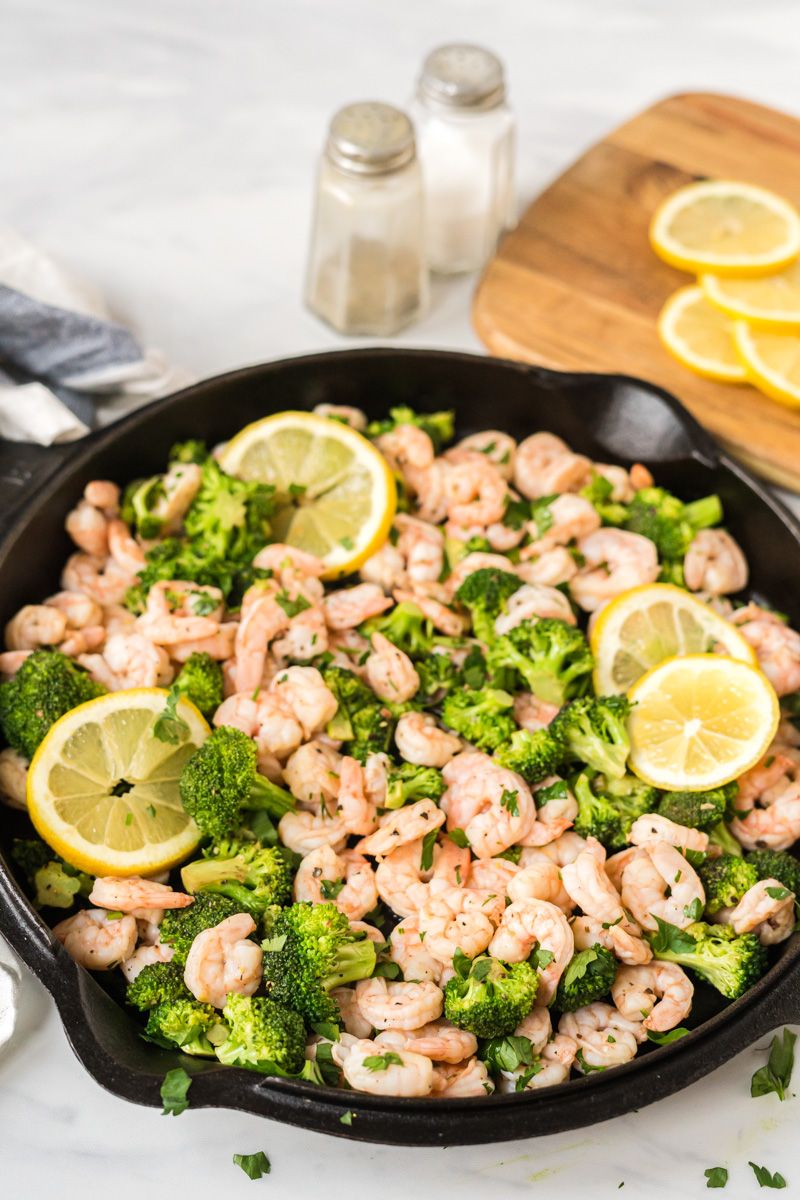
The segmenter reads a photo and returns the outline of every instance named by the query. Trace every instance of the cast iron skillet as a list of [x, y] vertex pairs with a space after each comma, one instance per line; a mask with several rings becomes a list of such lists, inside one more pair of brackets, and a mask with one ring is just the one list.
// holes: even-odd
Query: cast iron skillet
[[[72, 448], [0, 447], [0, 618], [4, 623], [21, 605], [56, 591], [59, 570], [70, 550], [62, 521], [91, 477], [122, 481], [161, 470], [171, 443], [192, 436], [220, 442], [249, 421], [284, 408], [310, 408], [321, 402], [357, 405], [376, 417], [400, 402], [425, 410], [455, 408], [459, 435], [494, 426], [520, 437], [539, 429], [551, 430], [596, 460], [649, 463], [659, 481], [689, 500], [716, 490], [723, 499], [727, 524], [745, 548], [751, 565], [752, 591], [770, 598], [800, 624], [800, 527], [774, 497], [742, 467], [727, 457], [672, 396], [632, 378], [559, 373], [465, 354], [381, 349], [317, 355], [252, 367], [208, 381], [156, 403]], [[669, 1047], [647, 1049], [629, 1065], [538, 1092], [489, 1099], [441, 1100], [386, 1099], [270, 1079], [159, 1049], [140, 1039], [137, 1026], [113, 997], [121, 994], [116, 976], [91, 975], [74, 964], [24, 897], [5, 856], [0, 858], [0, 930], [53, 995], [73, 1050], [92, 1076], [109, 1091], [137, 1103], [160, 1107], [159, 1088], [166, 1070], [179, 1065], [192, 1073], [191, 1105], [237, 1108], [321, 1132], [369, 1141], [407, 1145], [473, 1144], [533, 1136], [581, 1127], [636, 1109], [690, 1084], [778, 1025], [800, 1019], [800, 938], [785, 942], [768, 974], [744, 998], [724, 1008], [717, 993], [698, 986], [692, 1033]], [[5, 811], [0, 826], [0, 850], [25, 828]], [[339, 1119], [348, 1109], [356, 1115], [347, 1127]]]

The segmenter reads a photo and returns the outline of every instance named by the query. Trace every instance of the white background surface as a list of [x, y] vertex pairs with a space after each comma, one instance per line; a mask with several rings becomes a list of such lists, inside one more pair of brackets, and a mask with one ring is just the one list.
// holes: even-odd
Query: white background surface
[[[0, 0], [0, 220], [9, 222], [103, 286], [119, 315], [199, 376], [245, 363], [344, 344], [302, 309], [300, 297], [315, 160], [328, 117], [339, 104], [362, 97], [405, 102], [424, 51], [445, 39], [472, 39], [494, 47], [506, 61], [519, 122], [519, 180], [523, 202], [597, 137], [647, 102], [681, 89], [726, 90], [800, 112], [800, 6], [789, 0], [420, 0], [69, 0]], [[707, 1080], [652, 1108], [583, 1132], [491, 1147], [414, 1151], [351, 1145], [229, 1112], [188, 1112], [175, 1121], [101, 1093], [72, 1057], [47, 993], [26, 976], [21, 1023], [13, 1045], [0, 1059], [0, 1194], [77, 1200], [112, 1193], [116, 1200], [140, 1200], [143, 1194], [206, 1198], [243, 1195], [344, 1198], [459, 1195], [462, 1199], [517, 1194], [603, 1200], [619, 1194], [645, 1199], [706, 1196], [703, 1168], [724, 1163], [732, 1169], [725, 1197], [752, 1197], [759, 1193], [746, 1159], [783, 1171], [791, 1194], [800, 1190], [797, 1100], [749, 1099], [749, 1077], [764, 1056], [749, 1050]], [[429, 317], [400, 338], [403, 344], [479, 348], [467, 318], [472, 279], [436, 286]], [[231, 1154], [264, 1148], [273, 1161], [272, 1176], [253, 1184], [231, 1162]]]

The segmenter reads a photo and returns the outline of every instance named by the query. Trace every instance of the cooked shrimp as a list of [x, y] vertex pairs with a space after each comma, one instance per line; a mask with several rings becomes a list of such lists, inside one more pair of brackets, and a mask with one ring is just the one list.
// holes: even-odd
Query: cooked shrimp
[[448, 829], [460, 828], [466, 834], [473, 852], [477, 858], [493, 858], [524, 838], [535, 821], [536, 811], [530, 789], [521, 776], [496, 764], [485, 754], [470, 752], [459, 756], [444, 768], [443, 775], [448, 787], [440, 803], [447, 815]]
[[466, 579], [472, 574], [479, 570], [486, 569], [494, 569], [513, 574], [518, 572], [512, 563], [502, 555], [479, 551], [467, 555], [456, 564], [448, 578], [446, 584], [447, 593], [451, 598]]
[[[442, 975], [442, 963], [432, 955], [421, 937], [416, 917], [408, 914], [394, 927], [389, 936], [389, 954], [391, 961], [397, 963], [406, 979], [440, 983]], [[378, 868], [379, 873], [382, 866], [391, 860], [387, 858]]]
[[108, 554], [108, 521], [104, 513], [83, 498], [67, 516], [65, 523], [66, 530], [73, 542], [84, 552], [95, 557], [102, 558]]
[[270, 689], [301, 724], [306, 740], [322, 729], [333, 718], [338, 706], [336, 698], [326, 685], [320, 672], [314, 667], [293, 666], [279, 672], [270, 685]]
[[478, 1049], [478, 1042], [474, 1034], [458, 1028], [445, 1020], [436, 1020], [413, 1030], [395, 1029], [381, 1033], [375, 1039], [378, 1043], [387, 1044], [421, 1054], [435, 1062], [455, 1064], [460, 1063], [476, 1054]]
[[29, 764], [27, 759], [11, 748], [5, 748], [0, 753], [0, 798], [9, 807], [23, 811], [27, 811], [27, 776]]
[[102, 480], [95, 480], [88, 483], [84, 490], [84, 499], [92, 506], [103, 511], [109, 517], [115, 516], [119, 510], [120, 496], [120, 489], [118, 485], [110, 481]]
[[434, 717], [427, 713], [410, 712], [400, 715], [395, 731], [395, 743], [402, 758], [407, 762], [423, 766], [442, 768], [461, 750], [461, 741], [456, 735], [446, 732], [437, 725]]
[[243, 597], [240, 622], [235, 633], [235, 678], [236, 690], [240, 692], [251, 692], [261, 686], [269, 643], [288, 628], [289, 618], [277, 601], [274, 594], [265, 586], [257, 584], [247, 589]]
[[154, 645], [148, 638], [139, 633], [116, 634], [108, 638], [105, 643], [102, 657], [118, 680], [118, 686], [124, 688], [149, 687], [162, 686], [171, 682], [174, 673], [167, 653], [163, 647]]
[[800, 633], [784, 624], [775, 614], [760, 609], [753, 604], [732, 614], [731, 621], [739, 627], [741, 633], [754, 649], [760, 666], [772, 684], [778, 696], [784, 696], [800, 689]]
[[556, 864], [544, 857], [542, 861], [519, 868], [510, 881], [506, 892], [512, 901], [534, 899], [547, 901], [557, 906], [563, 913], [570, 914], [575, 906], [563, 885], [560, 871]]
[[[331, 902], [352, 920], [359, 920], [374, 908], [379, 901], [374, 872], [365, 858], [347, 850], [340, 856], [329, 845], [322, 845], [304, 858], [296, 874], [293, 887], [295, 900], [313, 903]], [[337, 888], [325, 888], [325, 883], [341, 885]]]
[[[44, 603], [48, 606], [55, 608], [64, 614], [68, 629], [83, 629], [107, 624], [106, 616], [102, 607], [88, 596], [79, 592], [61, 591], [47, 598]], [[133, 622], [133, 614], [128, 614]]]
[[260, 946], [249, 937], [257, 928], [250, 914], [236, 913], [226, 918], [216, 926], [204, 930], [195, 937], [188, 953], [184, 973], [184, 981], [196, 999], [222, 1010], [230, 993], [248, 996], [253, 995], [260, 985], [262, 976], [262, 951]]
[[535, 813], [535, 819], [524, 836], [519, 839], [523, 846], [541, 847], [555, 841], [571, 828], [578, 813], [578, 803], [565, 782], [559, 776], [548, 776], [534, 787], [534, 794], [539, 805]]
[[395, 587], [406, 587], [409, 581], [406, 571], [405, 559], [397, 547], [388, 540], [359, 568], [359, 577], [363, 582], [380, 587], [385, 593], [390, 594]]
[[360, 409], [350, 406], [322, 403], [315, 406], [312, 411], [317, 415], [346, 424], [360, 432], [365, 431], [367, 426], [367, 418], [365, 413]]
[[448, 483], [450, 465], [444, 459], [436, 459], [426, 467], [420, 468], [409, 466], [405, 468], [404, 479], [412, 495], [416, 494], [417, 509], [416, 515], [422, 519], [432, 523], [439, 523], [446, 518], [449, 504]]
[[128, 983], [132, 982], [145, 967], [157, 963], [165, 963], [171, 961], [174, 956], [174, 950], [172, 946], [158, 943], [154, 944], [142, 944], [135, 950], [132, 955], [120, 964], [121, 969], [125, 978]]
[[0, 676], [4, 681], [15, 676], [25, 660], [33, 652], [30, 650], [14, 651], [0, 652]]
[[5, 626], [5, 646], [12, 651], [32, 650], [42, 646], [54, 646], [64, 639], [67, 629], [67, 619], [65, 614], [58, 609], [47, 605], [25, 605]]
[[439, 1064], [434, 1069], [434, 1079], [432, 1095], [439, 1099], [443, 1098], [452, 1099], [477, 1097], [493, 1094], [495, 1085], [489, 1074], [485, 1063], [474, 1057], [463, 1063], [457, 1064]]
[[573, 831], [567, 831], [554, 841], [539, 848], [523, 848], [520, 858], [520, 865], [524, 867], [537, 860], [540, 855], [544, 855], [561, 867], [573, 862], [582, 851], [587, 850], [603, 861], [606, 852], [594, 838], [584, 839]]
[[624, 913], [623, 900], [607, 876], [602, 863], [589, 849], [583, 849], [572, 862], [564, 865], [561, 870], [562, 882], [570, 898], [586, 915], [609, 925], [618, 923], [629, 932], [638, 935], [639, 929], [630, 922]]
[[405, 476], [409, 467], [418, 471], [430, 466], [434, 459], [434, 449], [432, 441], [428, 434], [417, 426], [406, 424], [396, 426], [393, 430], [378, 437], [375, 443], [387, 459], [396, 473]]
[[600, 922], [596, 918], [581, 914], [571, 920], [576, 951], [591, 949], [598, 943], [608, 949], [624, 964], [633, 966], [650, 962], [653, 956], [651, 947], [647, 941], [622, 927], [621, 923]]
[[525, 1080], [521, 1090], [536, 1090], [561, 1084], [568, 1079], [578, 1051], [578, 1044], [575, 1039], [559, 1032], [543, 1047], [538, 1058], [533, 1061], [532, 1068], [521, 1067], [512, 1072], [503, 1071], [499, 1088], [500, 1092], [509, 1092], [518, 1090], [520, 1080]]
[[647, 965], [620, 967], [611, 988], [611, 993], [614, 1004], [623, 1017], [637, 1022], [644, 1016], [643, 1028], [661, 1032], [667, 1031], [679, 1025], [688, 1015], [691, 1010], [694, 988], [689, 978], [681, 967], [672, 963], [654, 961]]
[[378, 824], [376, 808], [366, 796], [364, 770], [356, 759], [346, 756], [341, 759], [338, 796], [337, 801], [337, 812], [341, 817], [349, 833], [360, 835], [373, 834]]
[[525, 583], [555, 586], [568, 582], [577, 574], [578, 568], [576, 560], [566, 547], [554, 547], [532, 561], [521, 561], [516, 572]]
[[730, 831], [746, 850], [760, 849], [789, 850], [800, 837], [800, 782], [790, 784], [766, 807], [753, 807], [745, 817], [735, 817], [729, 824]]
[[700, 880], [694, 869], [674, 846], [664, 841], [645, 845], [646, 854], [632, 858], [623, 870], [621, 895], [623, 904], [644, 929], [655, 931], [657, 917], [683, 929], [693, 922], [690, 914], [696, 900], [705, 905], [705, 894]]
[[410, 658], [383, 635], [375, 631], [371, 638], [372, 651], [365, 664], [367, 682], [379, 698], [388, 702], [402, 703], [412, 698], [420, 687], [420, 678]]
[[633, 1059], [637, 1052], [639, 1042], [646, 1036], [641, 1030], [642, 1023], [628, 1020], [613, 1006], [602, 1002], [596, 1002], [571, 1013], [564, 1013], [559, 1020], [559, 1032], [574, 1040], [578, 1048], [576, 1063], [578, 1069], [583, 1073], [587, 1068], [603, 1069], [621, 1065]]
[[[753, 767], [742, 775], [738, 780], [737, 807], [741, 808], [748, 803], [758, 801], [779, 784], [783, 790], [791, 781], [788, 777], [789, 772], [793, 771], [796, 765], [794, 759], [781, 751], [773, 744], [761, 760]], [[776, 798], [770, 795], [769, 799]]]
[[378, 856], [389, 854], [395, 849], [426, 835], [443, 824], [445, 819], [444, 813], [430, 799], [422, 799], [395, 811], [389, 810], [380, 819], [378, 830], [358, 842], [356, 848], [360, 853]]
[[496, 904], [480, 893], [468, 889], [448, 888], [429, 895], [415, 919], [419, 935], [424, 938], [424, 948], [440, 963], [450, 965], [457, 949], [472, 958], [486, 950], [494, 934], [494, 924], [489, 912], [496, 912]]
[[137, 917], [142, 910], [151, 909], [163, 910], [185, 908], [194, 902], [194, 896], [175, 891], [169, 886], [136, 876], [124, 878], [107, 876], [95, 879], [89, 900], [98, 907], [132, 914]]
[[61, 583], [64, 590], [83, 592], [103, 606], [122, 603], [129, 588], [135, 581], [135, 576], [121, 567], [112, 559], [77, 552], [68, 559], [61, 576]]
[[78, 964], [92, 970], [109, 970], [130, 958], [136, 946], [137, 938], [137, 926], [134, 916], [113, 917], [104, 909], [84, 909], [57, 924], [52, 929], [53, 934]]
[[520, 552], [523, 560], [541, 555], [559, 546], [564, 546], [576, 539], [585, 537], [599, 528], [601, 523], [599, 514], [593, 504], [583, 497], [565, 492], [547, 504], [548, 524], [546, 531], [540, 533], [540, 525], [535, 520], [529, 523], [528, 530], [533, 540]]
[[337, 816], [328, 816], [324, 810], [320, 815], [307, 811], [287, 812], [280, 820], [278, 827], [279, 836], [284, 845], [294, 852], [304, 856], [322, 845], [328, 845], [338, 852], [344, 847], [348, 835], [347, 830], [341, 818]]
[[578, 548], [586, 563], [569, 583], [571, 595], [582, 609], [591, 613], [607, 601], [632, 588], [656, 580], [660, 570], [657, 551], [654, 543], [642, 535], [612, 528], [602, 528], [578, 540]]
[[102, 647], [106, 639], [106, 629], [101, 625], [78, 630], [68, 631], [68, 636], [57, 646], [60, 652], [71, 657], [92, 652]]
[[546, 1005], [553, 997], [559, 980], [574, 952], [574, 941], [571, 928], [563, 912], [555, 904], [535, 899], [515, 900], [505, 909], [498, 928], [489, 945], [489, 954], [509, 963], [525, 961], [537, 945], [551, 953], [553, 958], [544, 969], [539, 969], [540, 984], [537, 999]]
[[383, 1054], [380, 1044], [370, 1040], [354, 1040], [346, 1045], [343, 1038], [332, 1046], [332, 1053], [335, 1061], [342, 1069], [346, 1081], [354, 1090], [376, 1095], [399, 1097], [416, 1097], [430, 1095], [433, 1087], [434, 1069], [431, 1060], [427, 1057], [404, 1050], [391, 1052], [391, 1058], [385, 1057], [386, 1068], [377, 1071], [365, 1065], [368, 1059], [373, 1062]]
[[506, 480], [510, 480], [513, 475], [516, 442], [509, 434], [490, 428], [468, 436], [462, 439], [445, 452], [444, 457], [446, 461], [454, 463], [465, 461], [471, 461], [476, 453], [482, 454]]
[[200, 488], [202, 481], [202, 469], [197, 463], [172, 463], [161, 479], [161, 488], [152, 507], [152, 516], [163, 523], [162, 529], [164, 534], [173, 534], [179, 530], [182, 520]]
[[362, 583], [350, 588], [340, 590], [327, 594], [322, 601], [327, 626], [335, 631], [354, 628], [370, 617], [376, 616], [392, 606], [392, 601], [375, 583]]
[[738, 544], [729, 533], [721, 529], [702, 529], [695, 534], [684, 559], [684, 577], [686, 585], [691, 591], [702, 591], [716, 596], [741, 591], [748, 583], [748, 567], [746, 558]]
[[231, 658], [234, 652], [235, 639], [240, 623], [231, 621], [221, 624], [216, 634], [208, 637], [196, 640], [186, 640], [170, 647], [171, 658], [179, 663], [184, 663], [192, 654], [199, 653], [208, 654], [211, 658], [223, 662], [223, 668], [228, 665], [227, 660], [231, 660], [230, 665], [235, 668], [235, 664]]
[[539, 584], [525, 584], [508, 598], [505, 612], [500, 614], [495, 621], [495, 632], [500, 635], [507, 633], [524, 621], [539, 618], [555, 618], [572, 625], [577, 623], [568, 599], [562, 592], [555, 588]]
[[716, 916], [717, 920], [732, 926], [736, 934], [755, 933], [764, 945], [776, 944], [788, 938], [795, 928], [795, 895], [774, 878], [768, 878], [759, 881], [749, 889], [734, 907], [721, 910]]
[[392, 764], [388, 754], [381, 752], [367, 754], [364, 766], [364, 783], [365, 795], [370, 802], [377, 807], [385, 807], [388, 785], [388, 774]]
[[335, 749], [317, 740], [312, 740], [299, 747], [288, 759], [283, 769], [284, 782], [301, 805], [318, 812], [325, 806], [332, 811], [338, 797], [341, 757]]
[[463, 881], [464, 885], [486, 891], [495, 892], [503, 897], [509, 896], [512, 882], [522, 870], [517, 864], [505, 859], [496, 858], [478, 859], [468, 865], [468, 870]]
[[137, 628], [156, 644], [168, 646], [188, 640], [197, 640], [216, 635], [224, 609], [223, 593], [216, 587], [198, 585], [190, 581], [171, 580], [156, 582], [148, 592], [145, 611], [137, 620]]
[[363, 1017], [358, 1006], [354, 989], [347, 986], [343, 986], [330, 990], [329, 995], [338, 1005], [341, 1017], [341, 1022], [347, 1034], [359, 1039], [365, 1039], [370, 1038], [373, 1032], [373, 1025]]
[[357, 1004], [362, 1014], [377, 1029], [416, 1030], [441, 1016], [443, 1005], [443, 993], [437, 985], [428, 981], [416, 982], [393, 982], [380, 977], [358, 981], [355, 988]]
[[506, 509], [507, 489], [506, 481], [496, 467], [481, 454], [473, 454], [470, 459], [466, 457], [453, 466], [448, 476], [446, 485], [449, 498], [448, 517], [451, 521], [467, 526], [471, 524], [488, 525], [501, 519]]
[[258, 552], [253, 561], [253, 567], [264, 570], [270, 570], [285, 584], [284, 573], [292, 572], [292, 577], [305, 576], [318, 579], [325, 572], [325, 565], [316, 555], [282, 543], [271, 543]]
[[627, 840], [634, 846], [642, 846], [659, 842], [667, 842], [680, 849], [704, 853], [708, 846], [709, 836], [697, 829], [684, 826], [656, 813], [648, 813], [636, 819], [631, 826]]
[[429, 895], [426, 876], [421, 867], [422, 847], [422, 838], [417, 838], [394, 849], [382, 858], [376, 869], [376, 882], [379, 896], [395, 913], [404, 918], [415, 916]]
[[113, 518], [108, 525], [108, 548], [111, 559], [123, 570], [135, 577], [146, 563], [144, 551], [132, 535], [126, 523], [118, 518]]
[[399, 513], [395, 519], [395, 526], [400, 532], [396, 548], [404, 562], [404, 570], [410, 582], [437, 582], [441, 576], [444, 564], [444, 536], [440, 527], [404, 513]]
[[514, 468], [514, 484], [526, 498], [533, 499], [557, 493], [576, 491], [589, 480], [591, 473], [591, 463], [589, 459], [574, 454], [561, 439], [547, 432], [537, 432], [518, 444]]
[[278, 664], [282, 666], [289, 662], [303, 662], [326, 652], [328, 648], [328, 632], [322, 607], [318, 604], [308, 607], [290, 619], [286, 632], [272, 643], [271, 652]]
[[541, 700], [530, 692], [522, 691], [515, 694], [513, 712], [515, 721], [523, 728], [533, 732], [548, 726], [558, 713], [559, 709], [557, 705], [553, 705]]

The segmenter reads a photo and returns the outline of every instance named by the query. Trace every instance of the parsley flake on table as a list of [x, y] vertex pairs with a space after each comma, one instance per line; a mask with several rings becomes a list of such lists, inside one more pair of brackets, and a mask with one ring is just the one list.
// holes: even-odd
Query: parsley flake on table
[[169, 1071], [164, 1078], [160, 1091], [163, 1107], [162, 1115], [179, 1115], [189, 1107], [187, 1095], [192, 1082], [191, 1076], [182, 1068], [176, 1068]]
[[707, 1181], [706, 1188], [723, 1188], [727, 1185], [728, 1179], [728, 1170], [724, 1167], [713, 1167], [705, 1170], [704, 1175]]
[[787, 1185], [786, 1181], [782, 1175], [777, 1172], [771, 1173], [766, 1167], [757, 1165], [753, 1162], [748, 1160], [748, 1164], [753, 1170], [755, 1177], [761, 1188], [784, 1189]]
[[794, 1047], [797, 1035], [785, 1028], [781, 1034], [776, 1034], [772, 1040], [767, 1064], [756, 1071], [751, 1078], [751, 1097], [757, 1097], [773, 1093], [782, 1101], [786, 1099], [786, 1092], [791, 1080], [794, 1063]]
[[240, 1167], [245, 1174], [252, 1180], [256, 1180], [271, 1172], [271, 1163], [263, 1151], [258, 1151], [252, 1154], [233, 1154], [233, 1163]]

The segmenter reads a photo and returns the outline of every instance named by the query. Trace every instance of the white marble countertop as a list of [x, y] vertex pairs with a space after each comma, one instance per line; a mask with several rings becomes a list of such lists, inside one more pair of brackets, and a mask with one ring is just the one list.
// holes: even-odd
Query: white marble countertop
[[[423, 52], [444, 39], [476, 40], [496, 48], [507, 64], [519, 126], [519, 181], [523, 202], [599, 135], [646, 103], [678, 90], [725, 90], [799, 111], [800, 10], [794, 0], [737, 0], [703, 5], [694, 0], [558, 0], [407, 0], [401, 5], [354, 0], [169, 0], [3, 0], [0, 46], [0, 111], [4, 114], [0, 217], [101, 285], [119, 314], [179, 363], [202, 376], [254, 361], [344, 344], [303, 309], [300, 298], [314, 165], [328, 115], [341, 103], [366, 96], [404, 103]], [[577, 1133], [491, 1147], [414, 1151], [347, 1144], [232, 1112], [188, 1111], [177, 1122], [106, 1095], [73, 1059], [47, 993], [25, 973], [21, 1022], [11, 1047], [0, 1057], [0, 1162], [3, 1195], [58, 1195], [60, 1200], [80, 1200], [112, 1190], [116, 1200], [139, 1200], [144, 1191], [205, 1199], [261, 1191], [306, 1200], [322, 1192], [332, 1200], [366, 1193], [396, 1200], [412, 1189], [425, 1200], [441, 1193], [476, 1200], [488, 1193], [612, 1197], [619, 1191], [643, 1200], [706, 1195], [704, 1167], [725, 1164], [732, 1170], [726, 1197], [753, 1197], [758, 1193], [747, 1159], [778, 1169], [800, 1191], [800, 1147], [791, 1134], [799, 1102], [749, 1098], [749, 1076], [764, 1057], [751, 1049], [695, 1087], [644, 1111]], [[400, 338], [402, 344], [479, 349], [467, 315], [473, 279], [436, 285], [430, 315]], [[231, 1162], [232, 1153], [265, 1149], [274, 1164], [271, 1177], [253, 1186]]]

